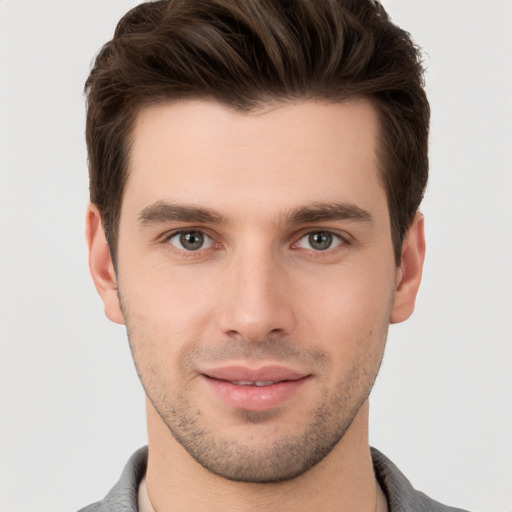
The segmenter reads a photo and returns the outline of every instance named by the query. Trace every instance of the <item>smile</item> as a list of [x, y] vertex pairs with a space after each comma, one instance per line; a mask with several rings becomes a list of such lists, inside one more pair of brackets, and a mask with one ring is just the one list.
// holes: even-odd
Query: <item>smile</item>
[[201, 376], [213, 398], [219, 399], [226, 405], [231, 408], [248, 411], [263, 411], [272, 409], [283, 405], [287, 402], [298, 398], [300, 391], [311, 379], [312, 375], [278, 366], [268, 366], [256, 369], [251, 369], [244, 366], [231, 366], [227, 367], [217, 368], [206, 370]]

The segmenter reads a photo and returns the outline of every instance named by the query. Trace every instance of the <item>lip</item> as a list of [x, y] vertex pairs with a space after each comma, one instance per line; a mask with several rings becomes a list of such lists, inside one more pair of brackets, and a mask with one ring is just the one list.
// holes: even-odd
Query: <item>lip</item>
[[309, 381], [312, 376], [285, 367], [272, 365], [255, 369], [242, 366], [232, 366], [209, 369], [202, 372], [202, 378], [213, 393], [229, 406], [239, 410], [252, 411], [263, 411], [275, 408], [296, 396], [301, 388]]
[[206, 376], [217, 380], [234, 381], [293, 381], [298, 380], [306, 376], [306, 374], [282, 366], [274, 365], [269, 365], [258, 368], [251, 368], [243, 366], [233, 365], [231, 366], [208, 369], [202, 372]]

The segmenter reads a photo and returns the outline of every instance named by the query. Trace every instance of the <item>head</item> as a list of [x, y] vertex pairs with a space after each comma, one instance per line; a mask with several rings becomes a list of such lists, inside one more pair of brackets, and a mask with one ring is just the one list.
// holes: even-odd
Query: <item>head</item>
[[428, 173], [429, 106], [424, 91], [420, 54], [408, 34], [392, 23], [380, 3], [369, 0], [327, 0], [315, 3], [308, 0], [278, 1], [253, 0], [245, 2], [229, 0], [161, 0], [141, 4], [125, 15], [118, 25], [113, 39], [100, 50], [86, 85], [88, 107], [86, 133], [89, 161], [91, 203], [98, 206], [114, 263], [116, 265], [119, 218], [128, 167], [134, 124], [138, 114], [145, 106], [192, 98], [214, 100], [241, 112], [255, 110], [275, 101], [314, 100], [335, 103], [355, 98], [365, 98], [373, 104], [379, 116], [379, 166], [387, 197], [395, 261], [399, 264], [403, 238], [422, 200]]
[[122, 18], [113, 40], [100, 52], [87, 84], [89, 106], [87, 123], [92, 203], [88, 219], [91, 270], [109, 318], [127, 326], [132, 354], [148, 399], [149, 440], [170, 448], [186, 467], [194, 459], [211, 472], [236, 481], [265, 482], [292, 479], [317, 466], [342, 447], [366, 443], [367, 399], [381, 363], [389, 323], [402, 321], [411, 314], [420, 279], [424, 250], [421, 217], [417, 213], [427, 174], [428, 105], [423, 92], [417, 51], [405, 32], [392, 25], [380, 5], [367, 1], [173, 0], [143, 4]]

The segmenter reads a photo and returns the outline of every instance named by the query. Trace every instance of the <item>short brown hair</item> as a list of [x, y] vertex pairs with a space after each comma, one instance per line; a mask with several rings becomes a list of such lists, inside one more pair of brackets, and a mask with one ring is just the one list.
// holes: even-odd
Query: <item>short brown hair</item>
[[428, 175], [428, 138], [430, 109], [423, 87], [423, 71], [420, 52], [407, 33], [392, 23], [380, 3], [370, 0], [160, 0], [141, 4], [130, 11], [119, 22], [112, 40], [103, 46], [96, 58], [85, 88], [88, 104], [86, 133], [89, 161], [90, 199], [98, 206], [114, 263], [116, 258], [119, 219], [134, 120], [143, 106], [171, 100], [201, 98], [215, 100], [239, 110], [248, 111], [276, 100], [312, 99], [337, 102], [356, 97], [367, 98], [376, 106], [380, 120], [380, 149], [381, 171], [387, 195], [395, 260], [399, 263], [403, 238], [423, 197]]

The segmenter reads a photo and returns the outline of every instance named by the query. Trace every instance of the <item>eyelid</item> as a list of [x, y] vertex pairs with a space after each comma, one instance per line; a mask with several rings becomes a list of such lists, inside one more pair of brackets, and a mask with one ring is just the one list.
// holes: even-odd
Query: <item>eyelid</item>
[[[187, 227], [174, 230], [165, 234], [162, 238], [164, 242], [168, 245], [172, 247], [172, 249], [184, 254], [191, 255], [200, 253], [205, 250], [213, 247], [216, 243], [215, 239], [211, 235], [206, 232], [204, 228]], [[205, 246], [202, 247], [196, 250], [192, 250], [184, 248], [172, 243], [171, 240], [176, 237], [178, 237], [185, 233], [198, 233], [202, 234], [205, 239]]]
[[216, 237], [211, 231], [211, 230], [204, 227], [199, 227], [193, 225], [189, 226], [182, 226], [169, 229], [161, 233], [158, 237], [159, 240], [164, 242], [177, 235], [182, 233], [199, 232], [205, 236], [215, 241]]
[[[300, 249], [311, 250], [319, 254], [324, 253], [328, 253], [333, 250], [334, 250], [340, 246], [346, 246], [351, 244], [351, 237], [347, 233], [338, 231], [331, 228], [324, 228], [326, 229], [318, 228], [313, 229], [309, 228], [306, 230], [302, 230], [299, 234], [294, 237], [295, 241], [292, 245], [292, 248], [296, 248]], [[335, 238], [339, 240], [339, 243], [322, 251], [321, 250], [317, 250], [305, 248], [299, 246], [300, 241], [309, 236], [318, 233], [324, 233], [332, 235]]]

